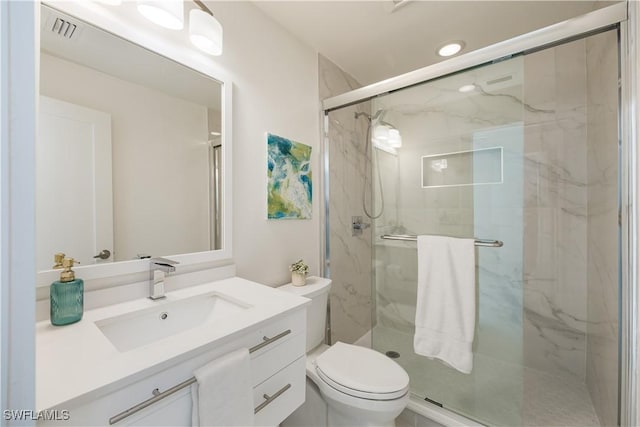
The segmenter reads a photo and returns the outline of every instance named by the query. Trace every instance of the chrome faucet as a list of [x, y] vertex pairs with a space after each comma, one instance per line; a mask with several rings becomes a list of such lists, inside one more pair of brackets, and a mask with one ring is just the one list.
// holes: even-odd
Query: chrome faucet
[[150, 278], [149, 299], [156, 300], [165, 298], [164, 282], [165, 278], [165, 273], [171, 273], [176, 270], [175, 265], [180, 263], [176, 261], [164, 258], [157, 257], [150, 259]]

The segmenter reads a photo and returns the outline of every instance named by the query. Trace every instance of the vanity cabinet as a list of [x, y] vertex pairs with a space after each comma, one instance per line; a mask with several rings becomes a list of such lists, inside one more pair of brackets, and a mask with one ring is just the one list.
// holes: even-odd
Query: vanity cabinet
[[[52, 409], [69, 410], [70, 420], [53, 422], [41, 420], [37, 425], [109, 425], [114, 417], [153, 397], [155, 393], [161, 393], [192, 378], [194, 370], [229, 352], [242, 348], [256, 348], [251, 354], [251, 370], [255, 412], [255, 425], [277, 425], [303, 403], [305, 398], [305, 364], [306, 308], [302, 307], [287, 314], [270, 319], [224, 342], [220, 340], [210, 345], [206, 345], [192, 357], [175, 362], [169, 361], [120, 381], [102, 390], [89, 393]], [[114, 423], [119, 426], [191, 426], [191, 386], [187, 386]], [[100, 375], [100, 367], [96, 366], [96, 375]], [[145, 351], [144, 347], [133, 351]]]

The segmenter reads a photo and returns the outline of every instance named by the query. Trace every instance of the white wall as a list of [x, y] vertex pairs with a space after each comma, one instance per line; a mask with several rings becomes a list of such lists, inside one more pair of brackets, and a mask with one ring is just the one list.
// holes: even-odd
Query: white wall
[[[224, 29], [224, 53], [217, 61], [227, 72], [234, 84], [233, 117], [233, 217], [234, 258], [239, 276], [270, 285], [286, 284], [290, 279], [288, 265], [302, 258], [309, 264], [311, 274], [319, 274], [320, 240], [320, 164], [318, 83], [317, 76], [317, 53], [293, 37], [249, 2], [207, 2]], [[313, 207], [312, 220], [266, 220], [266, 135], [267, 131], [312, 146]]]

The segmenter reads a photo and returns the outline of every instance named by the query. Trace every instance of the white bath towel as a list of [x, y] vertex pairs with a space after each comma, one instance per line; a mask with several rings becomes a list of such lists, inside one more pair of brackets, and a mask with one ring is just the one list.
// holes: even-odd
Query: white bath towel
[[250, 370], [250, 359], [248, 349], [244, 348], [227, 354], [194, 371], [197, 382], [192, 385], [192, 426], [251, 426], [254, 422], [254, 416], [253, 397]]
[[476, 310], [475, 273], [475, 243], [473, 239], [462, 239], [439, 236], [418, 236], [417, 242], [418, 252], [418, 286], [415, 323], [416, 327], [414, 338], [414, 351], [418, 354], [437, 359], [464, 373], [470, 373], [473, 365], [472, 343], [474, 336]]

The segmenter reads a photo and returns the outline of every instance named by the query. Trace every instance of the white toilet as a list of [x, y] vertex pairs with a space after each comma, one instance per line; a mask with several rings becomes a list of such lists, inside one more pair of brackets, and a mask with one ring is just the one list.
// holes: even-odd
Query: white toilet
[[295, 287], [291, 285], [281, 286], [280, 290], [288, 291], [313, 300], [307, 311], [307, 382], [305, 403], [281, 424], [285, 427], [320, 426], [361, 426], [390, 427], [395, 426], [395, 419], [407, 405], [409, 398], [409, 376], [403, 368], [385, 355], [371, 349], [339, 342], [331, 346], [324, 344], [328, 295], [331, 284], [329, 279], [309, 277], [305, 286]]

